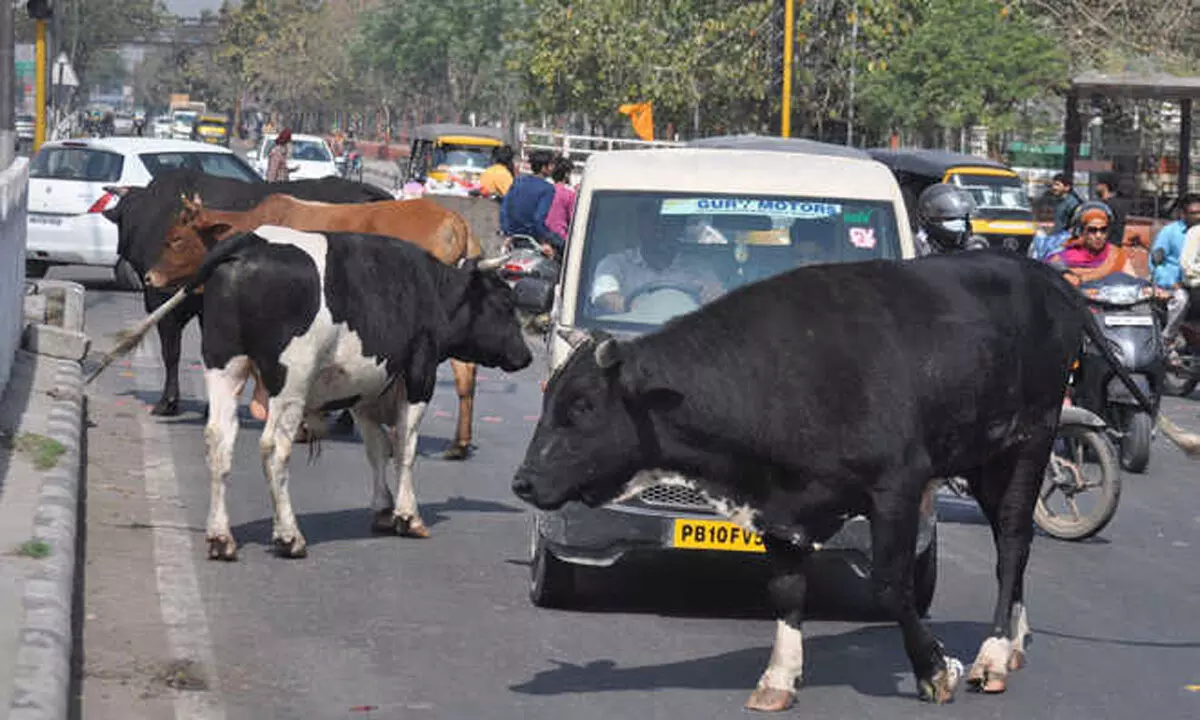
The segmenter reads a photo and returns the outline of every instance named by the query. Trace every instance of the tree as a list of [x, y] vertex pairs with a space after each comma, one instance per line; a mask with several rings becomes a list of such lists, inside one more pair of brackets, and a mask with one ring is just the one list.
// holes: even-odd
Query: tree
[[995, 131], [1014, 127], [1020, 104], [1043, 93], [1063, 88], [1067, 77], [1066, 56], [1053, 36], [1022, 9], [991, 0], [929, 0], [912, 34], [899, 46], [886, 65], [871, 66], [863, 79], [862, 103], [866, 117], [880, 126], [921, 131], [929, 141], [937, 129], [960, 128], [984, 123]]

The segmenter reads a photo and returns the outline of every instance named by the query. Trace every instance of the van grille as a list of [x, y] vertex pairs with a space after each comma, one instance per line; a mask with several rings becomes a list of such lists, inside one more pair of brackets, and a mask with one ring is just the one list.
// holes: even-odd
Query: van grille
[[694, 489], [672, 485], [657, 484], [642, 491], [639, 496], [640, 501], [647, 505], [676, 509], [712, 511], [712, 506], [704, 499], [703, 495]]

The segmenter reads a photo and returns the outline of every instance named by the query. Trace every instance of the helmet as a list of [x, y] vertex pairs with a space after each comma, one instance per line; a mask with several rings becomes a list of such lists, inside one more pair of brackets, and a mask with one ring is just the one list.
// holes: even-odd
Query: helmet
[[1094, 217], [1098, 214], [1103, 214], [1106, 223], [1111, 227], [1114, 219], [1114, 215], [1112, 210], [1106, 203], [1099, 201], [1087, 201], [1079, 205], [1075, 210], [1072, 216], [1071, 223], [1072, 234], [1077, 236], [1081, 234], [1083, 226], [1089, 219]]
[[970, 216], [975, 209], [975, 204], [971, 195], [966, 191], [954, 185], [938, 183], [929, 186], [920, 194], [917, 205], [917, 212], [919, 223], [934, 246], [941, 252], [962, 248], [970, 232]]

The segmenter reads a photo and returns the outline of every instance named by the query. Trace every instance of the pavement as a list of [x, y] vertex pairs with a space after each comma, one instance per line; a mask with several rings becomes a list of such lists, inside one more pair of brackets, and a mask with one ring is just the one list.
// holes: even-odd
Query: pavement
[[[537, 610], [527, 599], [530, 512], [509, 491], [509, 482], [538, 416], [544, 359], [518, 374], [481, 370], [475, 430], [476, 455], [462, 464], [439, 458], [453, 433], [455, 399], [448, 371], [442, 373], [421, 436], [417, 495], [433, 537], [427, 540], [375, 537], [368, 531], [368, 469], [358, 438], [331, 438], [312, 464], [301, 454], [290, 462], [293, 500], [311, 551], [304, 561], [280, 560], [269, 552], [271, 510], [256, 450], [260, 425], [243, 412], [228, 502], [242, 557], [236, 564], [206, 561], [203, 539], [209, 484], [204, 458], [202, 378], [195, 325], [185, 334], [181, 416], [164, 420], [147, 415], [162, 381], [155, 340], [88, 386], [88, 452], [81, 498], [86, 550], [77, 585], [80, 625], [75, 651], [77, 716], [89, 719], [423, 718], [571, 719], [745, 717], [741, 705], [768, 659], [775, 625], [762, 594], [764, 574], [757, 559], [686, 554], [645, 560], [584, 574], [585, 603], [570, 611]], [[848, 610], [833, 591], [805, 624], [806, 672], [796, 708], [780, 717], [881, 718], [1200, 718], [1200, 624], [1194, 606], [1200, 587], [1200, 500], [1196, 465], [1160, 438], [1148, 475], [1126, 475], [1120, 507], [1111, 525], [1091, 542], [1069, 543], [1036, 537], [1026, 580], [1033, 636], [1026, 668], [1013, 677], [1004, 696], [961, 693], [949, 708], [920, 704], [896, 628]], [[940, 496], [940, 582], [928, 623], [953, 655], [970, 661], [987, 631], [996, 592], [991, 536], [973, 502]], [[107, 348], [113, 334], [142, 316], [140, 296], [112, 290], [108, 274], [70, 268], [51, 272], [86, 284], [88, 331], [94, 343], [86, 368]], [[1200, 427], [1195, 400], [1167, 399], [1164, 412], [1192, 430]], [[29, 534], [4, 522], [0, 527], [14, 539]]]
[[80, 361], [88, 345], [82, 334], [82, 287], [51, 282], [44, 285], [57, 291], [52, 295], [40, 291], [26, 298], [27, 313], [35, 314], [35, 321], [26, 328], [24, 349], [17, 351], [11, 377], [0, 400], [0, 713], [12, 720], [59, 720], [70, 712], [73, 680], [72, 653], [78, 618], [75, 613], [79, 497], [82, 459], [87, 452], [83, 422], [86, 408]]

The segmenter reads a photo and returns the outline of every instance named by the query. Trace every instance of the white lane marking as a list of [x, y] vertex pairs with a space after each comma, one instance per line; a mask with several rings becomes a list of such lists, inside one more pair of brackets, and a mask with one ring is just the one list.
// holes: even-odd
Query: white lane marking
[[[199, 665], [208, 684], [208, 691], [183, 691], [175, 693], [174, 714], [178, 720], [224, 720], [225, 714], [211, 641], [195, 566], [196, 552], [190, 534], [176, 529], [188, 526], [179, 492], [176, 469], [171, 455], [169, 433], [162, 423], [145, 411], [139, 415], [143, 435], [142, 450], [145, 488], [152, 526], [154, 559], [160, 611], [166, 630], [168, 649], [174, 660], [191, 660]], [[155, 384], [161, 367], [155, 339], [149, 338], [137, 347], [134, 361], [138, 390], [153, 397], [161, 388]]]

